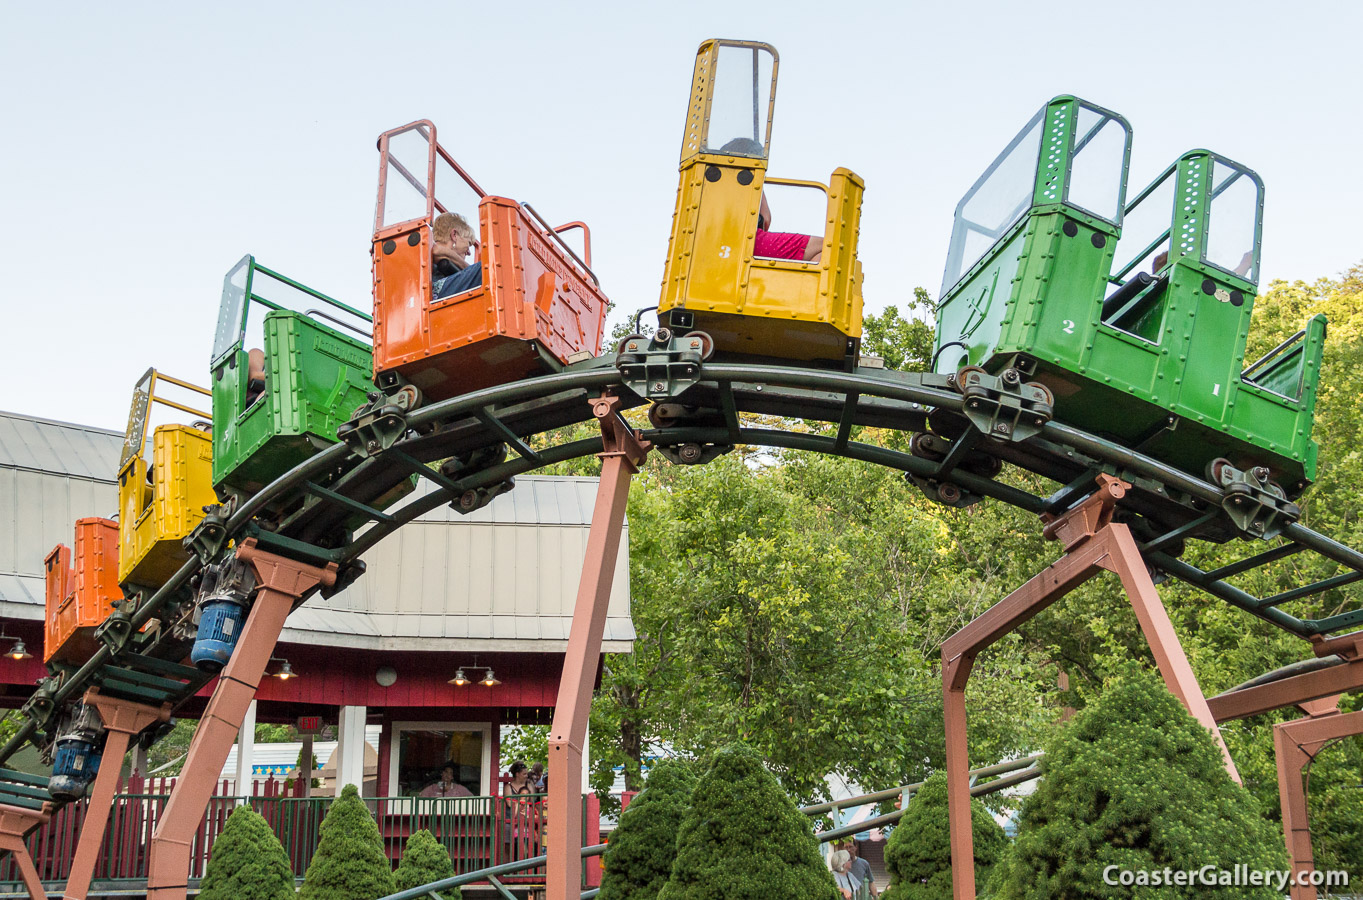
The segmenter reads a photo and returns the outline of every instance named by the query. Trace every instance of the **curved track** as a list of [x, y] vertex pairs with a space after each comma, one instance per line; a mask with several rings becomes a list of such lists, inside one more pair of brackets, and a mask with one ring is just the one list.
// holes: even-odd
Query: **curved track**
[[[181, 664], [187, 648], [176, 622], [188, 623], [197, 575], [235, 542], [252, 536], [269, 551], [314, 564], [338, 563], [341, 587], [363, 574], [362, 554], [394, 530], [448, 501], [466, 510], [487, 501], [516, 475], [601, 451], [599, 437], [533, 450], [529, 439], [572, 424], [594, 421], [590, 401], [605, 391], [622, 398], [624, 408], [664, 401], [674, 414], [642, 435], [663, 449], [690, 446], [690, 458], [704, 460], [738, 443], [828, 453], [902, 470], [934, 498], [957, 506], [990, 497], [1038, 514], [1059, 514], [1090, 495], [1098, 473], [1115, 474], [1133, 485], [1119, 509], [1151, 565], [1304, 639], [1363, 624], [1363, 607], [1318, 620], [1295, 617], [1281, 606], [1363, 579], [1363, 555], [1286, 517], [1251, 535], [1235, 515], [1228, 490], [1126, 447], [1063, 423], [1064, 406], [1005, 428], [973, 416], [954, 376], [860, 368], [852, 373], [746, 362], [706, 361], [673, 381], [640, 380], [624, 356], [596, 358], [550, 375], [494, 387], [417, 409], [405, 416], [406, 431], [389, 447], [365, 456], [338, 442], [285, 474], [234, 510], [224, 510], [215, 539], [136, 609], [122, 609], [99, 650], [83, 666], [46, 677], [25, 707], [28, 719], [0, 751], [0, 764], [38, 733], [50, 731], [61, 709], [94, 685], [116, 695], [120, 684], [152, 685], [177, 707], [213, 677]], [[1310, 552], [1338, 563], [1338, 574], [1276, 596], [1259, 598], [1227, 580], [1286, 556]], [[1266, 535], [1271, 539], [1253, 553], [1206, 572], [1178, 558], [1187, 539], [1220, 543]], [[850, 439], [857, 425], [938, 436], [920, 456]], [[1063, 485], [1048, 495], [1035, 494], [996, 479], [1004, 462]], [[369, 505], [415, 476], [432, 482], [434, 490], [383, 512]], [[823, 433], [744, 425], [743, 413], [827, 423]], [[140, 635], [139, 629], [155, 619], [161, 626]]]

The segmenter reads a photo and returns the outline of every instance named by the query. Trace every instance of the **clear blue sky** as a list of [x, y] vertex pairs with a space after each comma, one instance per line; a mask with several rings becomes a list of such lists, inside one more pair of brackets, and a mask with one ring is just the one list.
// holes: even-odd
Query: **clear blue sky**
[[593, 227], [595, 267], [621, 311], [656, 304], [676, 186], [676, 166], [694, 50], [708, 36], [773, 42], [782, 55], [772, 151], [773, 174], [817, 180], [846, 165], [867, 181], [860, 246], [868, 311], [903, 301], [916, 285], [938, 290], [955, 201], [1032, 112], [1055, 93], [1074, 93], [1125, 114], [1135, 131], [1131, 184], [1141, 187], [1183, 150], [1207, 146], [1256, 169], [1267, 183], [1263, 281], [1334, 275], [1363, 259], [1359, 35], [1363, 30], [1363, 4], [1353, 2], [885, 3], [353, 3], [325, 3], [5, 3], [0, 32], [0, 74], [6, 86], [0, 147], [0, 239], [6, 263], [0, 298], [6, 321], [0, 367], [0, 408], [122, 429], [134, 380], [148, 365], [205, 382], [222, 276], [243, 253], [357, 306], [370, 305], [369, 247], [380, 131], [422, 117], [435, 121], [446, 146], [490, 192], [529, 201], [553, 221], [583, 218]]

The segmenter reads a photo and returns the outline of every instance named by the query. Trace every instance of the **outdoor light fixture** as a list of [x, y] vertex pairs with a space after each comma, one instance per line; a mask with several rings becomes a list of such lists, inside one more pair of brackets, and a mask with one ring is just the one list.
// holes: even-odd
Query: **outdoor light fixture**
[[475, 665], [461, 665], [456, 670], [455, 676], [446, 683], [462, 687], [471, 683], [465, 672], [466, 669], [485, 671], [485, 676], [479, 680], [480, 684], [491, 687], [502, 683], [497, 679], [491, 667]]
[[272, 657], [269, 661], [281, 663], [278, 671], [273, 675], [281, 680], [286, 681], [291, 678], [298, 677], [297, 673], [293, 670], [290, 663], [285, 659]]
[[32, 654], [27, 651], [26, 646], [22, 638], [0, 635], [0, 640], [13, 639], [15, 642], [6, 655], [17, 661], [31, 658]]

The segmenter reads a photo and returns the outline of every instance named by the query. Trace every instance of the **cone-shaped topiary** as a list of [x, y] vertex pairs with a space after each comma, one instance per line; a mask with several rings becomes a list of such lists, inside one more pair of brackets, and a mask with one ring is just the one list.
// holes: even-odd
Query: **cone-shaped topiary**
[[[881, 895], [884, 900], [938, 900], [952, 895], [950, 835], [946, 773], [940, 772], [930, 777], [913, 797], [905, 814], [893, 831], [885, 849], [885, 862], [891, 877], [891, 887]], [[1003, 830], [980, 801], [972, 800], [972, 826], [977, 885], [987, 884], [990, 873], [1007, 848], [1007, 840]]]
[[208, 900], [292, 900], [295, 896], [294, 875], [285, 850], [265, 819], [250, 807], [243, 805], [233, 811], [213, 844], [199, 896]]
[[[420, 829], [410, 836], [405, 845], [401, 861], [393, 876], [394, 891], [403, 891], [455, 876], [454, 867], [447, 851], [427, 829]], [[460, 897], [460, 889], [456, 887], [440, 891], [443, 897]]]
[[728, 748], [715, 754], [698, 781], [678, 836], [677, 855], [669, 881], [658, 894], [658, 900], [839, 900], [841, 896], [820, 854], [807, 817], [801, 814], [757, 756], [743, 748]]
[[[1237, 863], [1253, 869], [1285, 870], [1287, 861], [1280, 833], [1263, 819], [1252, 795], [1229, 778], [1217, 743], [1154, 676], [1131, 663], [1105, 685], [1102, 695], [1053, 738], [1042, 763], [1043, 777], [1035, 793], [1022, 805], [1017, 841], [998, 868], [994, 896], [1008, 900], [1152, 897], [1173, 899], [1205, 897], [1217, 891], [1198, 879], [1192, 884], [1165, 884], [1166, 875], [1192, 871], [1196, 880], [1205, 866], [1213, 878], [1233, 878]], [[1284, 891], [1245, 885], [1224, 892], [1228, 897], [1276, 900]], [[1124, 870], [1135, 884], [1121, 885]]]
[[377, 827], [368, 809], [360, 799], [355, 785], [347, 785], [340, 796], [331, 805], [321, 826], [320, 842], [305, 875], [299, 900], [375, 900], [394, 892], [392, 870]]
[[670, 875], [676, 854], [678, 832], [689, 805], [696, 778], [689, 761], [663, 760], [650, 769], [644, 789], [622, 813], [617, 827], [612, 833], [604, 861], [604, 869], [599, 896], [603, 900], [654, 900]]

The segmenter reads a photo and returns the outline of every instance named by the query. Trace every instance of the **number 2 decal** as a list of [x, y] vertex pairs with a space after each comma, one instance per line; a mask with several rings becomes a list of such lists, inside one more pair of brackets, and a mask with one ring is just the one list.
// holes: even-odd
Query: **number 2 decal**
[[1073, 320], [1065, 319], [1064, 324], [1063, 333], [1068, 334], [1074, 334], [1075, 323]]

